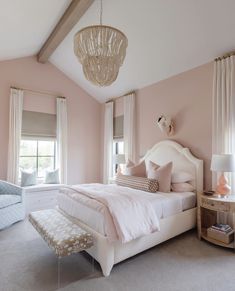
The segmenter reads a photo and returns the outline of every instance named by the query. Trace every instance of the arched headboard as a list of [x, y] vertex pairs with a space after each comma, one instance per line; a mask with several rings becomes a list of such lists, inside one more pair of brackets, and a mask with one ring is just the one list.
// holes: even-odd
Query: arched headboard
[[189, 149], [184, 147], [176, 142], [168, 140], [166, 140], [158, 143], [153, 146], [146, 154], [143, 159], [146, 161], [146, 165], [148, 168], [148, 163], [150, 160], [156, 164], [163, 165], [171, 161], [173, 162], [173, 172], [183, 171], [192, 174], [195, 178], [195, 186], [197, 193], [202, 193], [203, 189], [203, 161], [193, 156]]

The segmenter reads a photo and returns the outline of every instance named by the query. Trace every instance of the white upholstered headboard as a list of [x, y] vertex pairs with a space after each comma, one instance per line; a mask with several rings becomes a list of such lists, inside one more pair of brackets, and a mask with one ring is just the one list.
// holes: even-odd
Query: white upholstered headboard
[[168, 140], [160, 142], [153, 146], [153, 148], [149, 150], [143, 158], [146, 162], [147, 167], [150, 160], [156, 164], [163, 165], [171, 161], [173, 162], [173, 172], [183, 171], [192, 174], [195, 178], [195, 185], [197, 193], [202, 193], [203, 189], [203, 160], [198, 159], [192, 155], [189, 149], [184, 147], [176, 142]]

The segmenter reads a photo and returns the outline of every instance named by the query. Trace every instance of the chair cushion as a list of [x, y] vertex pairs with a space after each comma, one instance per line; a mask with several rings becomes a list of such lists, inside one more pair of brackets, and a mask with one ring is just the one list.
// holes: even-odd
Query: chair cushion
[[11, 205], [13, 205], [17, 203], [21, 202], [21, 196], [19, 195], [13, 195], [5, 194], [1, 194], [0, 197], [0, 209], [7, 207]]

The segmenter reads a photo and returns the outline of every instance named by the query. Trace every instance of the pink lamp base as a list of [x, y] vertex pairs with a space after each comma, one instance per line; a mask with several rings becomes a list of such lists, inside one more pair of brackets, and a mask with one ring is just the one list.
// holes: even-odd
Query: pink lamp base
[[229, 194], [230, 194], [231, 188], [228, 184], [228, 181], [224, 175], [224, 173], [222, 173], [220, 177], [218, 183], [219, 181], [219, 183], [216, 188], [216, 193], [221, 195], [225, 196]]

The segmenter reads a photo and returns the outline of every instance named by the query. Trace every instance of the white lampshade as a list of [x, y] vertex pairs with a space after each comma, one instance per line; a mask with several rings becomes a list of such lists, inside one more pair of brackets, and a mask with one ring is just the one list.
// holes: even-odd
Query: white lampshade
[[119, 164], [117, 165], [121, 164], [125, 164], [126, 163], [125, 156], [124, 154], [117, 154], [113, 156], [113, 163], [115, 164]]
[[234, 172], [235, 170], [235, 160], [234, 155], [230, 154], [223, 154], [217, 155], [217, 154], [212, 156], [211, 165], [211, 170], [217, 172]]

